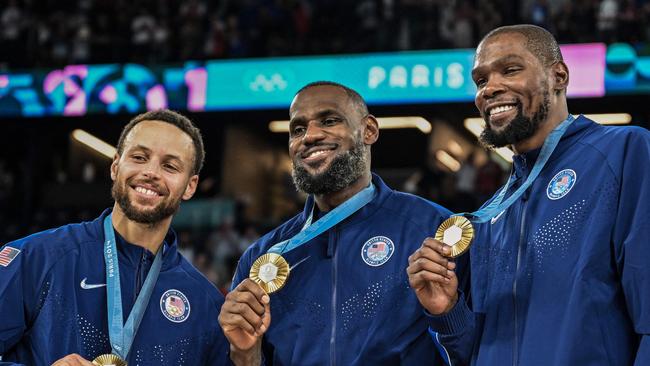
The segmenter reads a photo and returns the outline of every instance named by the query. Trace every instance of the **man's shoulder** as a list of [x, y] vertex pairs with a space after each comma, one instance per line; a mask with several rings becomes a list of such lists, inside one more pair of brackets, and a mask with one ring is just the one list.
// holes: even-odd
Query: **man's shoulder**
[[96, 228], [95, 222], [84, 222], [80, 223], [68, 224], [60, 227], [38, 232], [17, 240], [7, 243], [6, 245], [33, 255], [53, 256], [53, 258], [64, 253], [78, 249], [81, 245], [102, 240]]
[[650, 145], [650, 131], [642, 127], [636, 126], [618, 126], [602, 125], [594, 123], [585, 135], [581, 142], [609, 150], [626, 148], [631, 145], [634, 146], [640, 144]]
[[416, 195], [409, 193], [394, 190], [392, 195], [382, 203], [382, 207], [399, 211], [408, 216], [416, 217], [424, 214], [433, 215], [444, 217], [451, 215], [451, 211], [436, 203]]

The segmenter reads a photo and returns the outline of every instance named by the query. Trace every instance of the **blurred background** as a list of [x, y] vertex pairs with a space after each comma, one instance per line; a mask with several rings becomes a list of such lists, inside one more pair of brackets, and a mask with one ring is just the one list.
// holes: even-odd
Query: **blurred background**
[[601, 122], [650, 126], [650, 0], [529, 0], [525, 1], [357, 0], [241, 0], [237, 1], [175, 0], [0, 0], [0, 243], [71, 222], [93, 219], [111, 204], [109, 168], [114, 145], [123, 126], [136, 114], [149, 109], [168, 107], [188, 115], [203, 131], [207, 153], [199, 190], [191, 201], [184, 203], [173, 224], [178, 233], [181, 251], [221, 289], [227, 288], [239, 255], [258, 237], [301, 210], [305, 198], [293, 188], [284, 121], [288, 120], [288, 106], [295, 92], [306, 83], [318, 80], [338, 81], [359, 91], [382, 126], [379, 142], [373, 146], [373, 167], [393, 188], [418, 194], [456, 211], [474, 210], [502, 184], [510, 167], [511, 151], [487, 152], [478, 145], [476, 137], [482, 127], [473, 103], [474, 87], [470, 77], [473, 49], [484, 34], [497, 26], [524, 22], [540, 25], [556, 35], [570, 70], [569, 107], [572, 114], [589, 114]]

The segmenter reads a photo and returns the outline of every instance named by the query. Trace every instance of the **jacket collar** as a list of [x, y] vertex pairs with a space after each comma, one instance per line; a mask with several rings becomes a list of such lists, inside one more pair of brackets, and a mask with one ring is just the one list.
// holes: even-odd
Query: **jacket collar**
[[[375, 186], [376, 190], [375, 196], [372, 201], [367, 204], [342, 222], [338, 224], [344, 227], [352, 221], [362, 220], [372, 215], [376, 210], [380, 208], [384, 201], [392, 194], [393, 190], [385, 184], [381, 178], [373, 172], [372, 175], [372, 182]], [[300, 222], [305, 222], [311, 213], [312, 206], [314, 205], [314, 199], [313, 195], [309, 195], [306, 201], [302, 212], [300, 216]]]
[[[561, 156], [569, 149], [582, 134], [587, 129], [594, 126], [595, 123], [582, 115], [579, 115], [575, 120], [568, 128], [560, 140], [548, 161], [547, 165]], [[515, 155], [513, 158], [513, 171], [517, 178], [526, 177], [533, 167], [541, 150], [541, 147], [522, 154]]]
[[[129, 243], [116, 232], [115, 232], [120, 262], [125, 264], [131, 267], [136, 268], [144, 253], [153, 261], [154, 255], [143, 248], [139, 246]], [[173, 229], [170, 227], [163, 242], [163, 262], [161, 271], [176, 265], [179, 260], [179, 254], [177, 250], [177, 236]], [[103, 223], [105, 218], [112, 213], [112, 209], [108, 208], [102, 212], [100, 216], [92, 222], [96, 234], [98, 238], [102, 243], [102, 249], [105, 239], [103, 229]]]

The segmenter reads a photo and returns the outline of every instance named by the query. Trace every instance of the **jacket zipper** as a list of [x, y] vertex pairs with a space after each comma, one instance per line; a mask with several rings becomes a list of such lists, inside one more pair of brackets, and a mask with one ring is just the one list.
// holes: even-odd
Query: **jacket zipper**
[[144, 264], [146, 260], [146, 250], [142, 250], [142, 254], [137, 267], [136, 274], [135, 285], [134, 298], [133, 303], [135, 303], [143, 285], [144, 279], [142, 278], [146, 276], [143, 275]]
[[514, 327], [513, 360], [512, 364], [515, 366], [518, 364], [518, 319], [517, 296], [517, 281], [519, 274], [522, 252], [526, 234], [525, 226], [526, 224], [526, 212], [528, 196], [527, 198], [527, 192], [524, 192], [523, 197], [523, 203], [520, 224], [520, 235], [518, 245], [517, 257], [515, 275], [513, 282], [513, 298], [514, 320]]
[[330, 341], [330, 366], [336, 366], [336, 333], [337, 321], [336, 323], [337, 315], [337, 308], [336, 304], [337, 300], [337, 254], [338, 252], [336, 244], [336, 240], [338, 235], [338, 231], [336, 227], [332, 230], [330, 238], [330, 243], [333, 247], [334, 252], [333, 256], [332, 275], [332, 292], [331, 315], [332, 319], [331, 324], [332, 324]]

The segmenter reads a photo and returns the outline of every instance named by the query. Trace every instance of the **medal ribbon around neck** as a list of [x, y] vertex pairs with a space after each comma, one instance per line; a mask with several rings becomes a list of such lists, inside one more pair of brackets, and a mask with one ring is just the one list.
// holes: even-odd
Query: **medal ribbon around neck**
[[376, 190], [375, 185], [371, 184], [326, 214], [315, 222], [312, 223], [313, 219], [314, 208], [316, 204], [314, 200], [310, 213], [300, 232], [291, 238], [283, 241], [272, 246], [267, 253], [256, 259], [251, 267], [249, 276], [252, 280], [260, 285], [268, 294], [276, 291], [283, 287], [288, 277], [290, 271], [290, 267], [286, 261], [281, 255], [290, 251], [306, 243], [339, 223], [366, 205], [374, 198]]
[[119, 269], [118, 256], [114, 230], [112, 224], [112, 214], [105, 218], [103, 227], [105, 240], [104, 251], [104, 257], [106, 265], [107, 297], [108, 316], [109, 326], [109, 336], [113, 353], [126, 360], [133, 342], [136, 333], [148, 304], [162, 265], [162, 256], [163, 248], [160, 248], [157, 253], [140, 292], [125, 324], [123, 324], [123, 316]]
[[471, 213], [463, 213], [455, 214], [443, 222], [437, 230], [434, 238], [452, 247], [450, 257], [457, 257], [464, 253], [469, 247], [473, 238], [474, 232], [472, 223], [484, 223], [488, 221], [497, 214], [509, 208], [534, 182], [546, 164], [565, 132], [575, 119], [570, 113], [567, 118], [555, 128], [551, 132], [546, 138], [534, 165], [530, 173], [527, 178], [517, 190], [504, 201], [503, 200], [510, 186], [516, 179], [514, 174], [511, 174], [507, 182], [492, 202], [482, 209]]
[[534, 182], [546, 164], [565, 132], [575, 119], [570, 113], [569, 116], [549, 134], [545, 140], [538, 157], [528, 177], [516, 191], [504, 201], [503, 200], [510, 186], [515, 180], [514, 174], [511, 174], [507, 182], [503, 187], [495, 199], [488, 205], [482, 209], [468, 214], [463, 213], [458, 215], [468, 216], [473, 223], [484, 223], [488, 221], [497, 214], [509, 208]]

